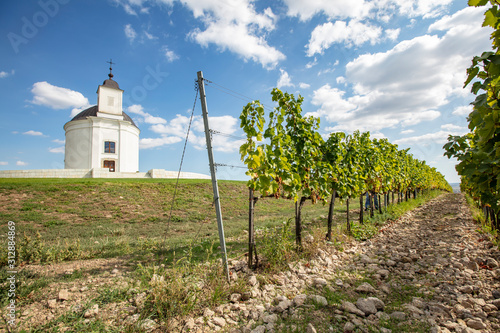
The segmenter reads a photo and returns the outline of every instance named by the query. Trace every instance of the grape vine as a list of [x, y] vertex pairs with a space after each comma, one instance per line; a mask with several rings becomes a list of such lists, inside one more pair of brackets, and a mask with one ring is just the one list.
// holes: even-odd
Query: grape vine
[[[264, 106], [258, 101], [253, 101], [245, 106], [240, 116], [241, 127], [246, 134], [246, 142], [240, 146], [241, 159], [248, 167], [247, 175], [251, 177], [247, 184], [252, 191], [260, 192], [262, 196], [272, 196], [293, 199], [296, 205], [296, 214], [295, 221], [297, 246], [301, 247], [301, 208], [307, 200], [325, 202], [331, 196], [327, 238], [331, 237], [332, 214], [336, 194], [348, 203], [350, 198], [362, 196], [367, 190], [376, 195], [380, 193], [418, 191], [435, 188], [451, 191], [451, 187], [437, 170], [416, 159], [407, 150], [400, 150], [386, 139], [371, 139], [369, 132], [361, 133], [357, 131], [348, 135], [341, 132], [331, 133], [326, 142], [318, 131], [320, 119], [312, 116], [306, 117], [302, 115], [302, 96], [297, 97], [275, 88], [271, 93], [272, 100], [278, 104], [269, 114], [266, 122]], [[347, 211], [347, 229], [350, 230], [349, 211]]]
[[448, 136], [448, 143], [444, 144], [445, 154], [448, 158], [454, 157], [460, 162], [456, 165], [456, 169], [461, 178], [461, 190], [467, 193], [483, 208], [496, 230], [500, 227], [499, 217], [500, 211], [500, 109], [499, 101], [500, 94], [500, 21], [499, 2], [492, 0], [469, 0], [469, 6], [486, 6], [489, 2], [490, 6], [485, 12], [483, 26], [494, 28], [491, 37], [493, 51], [483, 52], [481, 56], [477, 56], [472, 59], [472, 64], [467, 70], [467, 78], [464, 84], [464, 88], [472, 83], [471, 91], [476, 97], [473, 103], [473, 109], [468, 118], [470, 132], [462, 136]]

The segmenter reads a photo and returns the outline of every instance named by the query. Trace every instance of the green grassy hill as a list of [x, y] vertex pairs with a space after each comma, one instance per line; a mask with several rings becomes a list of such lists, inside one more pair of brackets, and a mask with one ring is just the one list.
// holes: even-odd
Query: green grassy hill
[[[201, 247], [218, 243], [215, 212], [212, 202], [212, 190], [210, 181], [200, 180], [180, 180], [175, 202], [172, 201], [176, 180], [100, 179], [0, 179], [0, 236], [6, 237], [8, 220], [16, 223], [17, 249], [25, 262], [48, 262], [65, 260], [128, 255], [153, 255], [164, 254], [188, 247]], [[245, 182], [221, 181], [220, 186], [222, 212], [229, 253], [232, 257], [242, 254], [246, 246], [244, 239], [248, 228], [248, 190]], [[280, 225], [288, 219], [294, 217], [294, 203], [290, 200], [266, 198], [258, 201], [255, 212], [256, 229], [260, 230]], [[309, 201], [304, 208], [304, 220], [306, 227], [311, 222], [323, 223], [329, 207], [320, 203], [313, 206]], [[340, 219], [345, 213], [345, 206], [337, 204], [336, 211]], [[353, 212], [360, 206], [355, 203], [350, 207]], [[2, 252], [2, 262], [7, 254]]]

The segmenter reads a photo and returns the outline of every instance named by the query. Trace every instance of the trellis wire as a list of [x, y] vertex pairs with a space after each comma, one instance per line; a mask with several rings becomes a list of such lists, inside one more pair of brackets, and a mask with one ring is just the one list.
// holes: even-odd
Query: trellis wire
[[192, 110], [188, 127], [185, 141], [182, 155], [178, 172], [176, 183], [174, 190], [171, 206], [165, 234], [167, 234], [169, 230], [171, 220], [177, 192], [178, 188], [179, 180], [182, 168], [184, 158], [186, 150], [188, 139], [192, 123], [194, 117], [194, 113], [198, 96], [198, 90], [196, 86], [195, 88], [196, 90], [195, 97]]

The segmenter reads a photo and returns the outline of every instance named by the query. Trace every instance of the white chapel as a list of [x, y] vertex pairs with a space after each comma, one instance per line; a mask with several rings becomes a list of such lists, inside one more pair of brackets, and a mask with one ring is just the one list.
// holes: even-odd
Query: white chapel
[[81, 112], [64, 125], [66, 141], [65, 146], [65, 169], [84, 169], [105, 168], [112, 172], [137, 172], [139, 168], [139, 138], [140, 130], [129, 116], [123, 111], [122, 104], [123, 91], [119, 87], [118, 83], [113, 78], [112, 69], [110, 65], [109, 78], [99, 85], [97, 92], [97, 104]]

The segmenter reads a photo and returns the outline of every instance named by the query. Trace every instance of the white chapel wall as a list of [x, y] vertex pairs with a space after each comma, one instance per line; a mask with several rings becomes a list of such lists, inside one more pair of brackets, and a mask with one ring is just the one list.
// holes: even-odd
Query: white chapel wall
[[120, 130], [120, 141], [121, 143], [119, 147], [120, 161], [120, 172], [135, 172], [139, 170], [139, 136], [140, 130], [134, 126], [127, 123], [129, 122], [122, 122]]
[[91, 122], [87, 120], [76, 121], [68, 122], [65, 126], [66, 137], [65, 144], [65, 169], [91, 169], [91, 150], [90, 139], [92, 130], [91, 127]]

